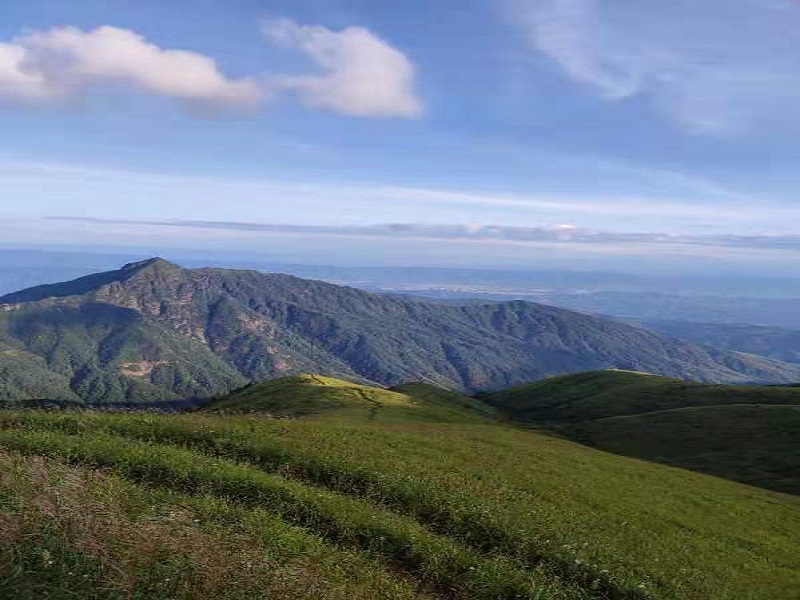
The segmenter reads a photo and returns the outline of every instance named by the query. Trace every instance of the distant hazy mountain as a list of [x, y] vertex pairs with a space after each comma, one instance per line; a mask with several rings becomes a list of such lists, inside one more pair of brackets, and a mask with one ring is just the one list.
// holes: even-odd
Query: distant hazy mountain
[[185, 269], [158, 258], [64, 283], [35, 287], [0, 298], [0, 399], [44, 397], [98, 401], [138, 401], [216, 395], [254, 381], [307, 372], [394, 385], [408, 381], [422, 381], [465, 390], [497, 389], [554, 374], [605, 368], [626, 368], [703, 381], [754, 381], [787, 382], [800, 380], [800, 367], [744, 354], [721, 351], [666, 338], [642, 329], [557, 308], [519, 301], [481, 305], [441, 305], [389, 296], [284, 275], [220, 269]]
[[709, 323], [740, 324], [744, 323], [783, 328], [800, 328], [800, 298], [788, 298], [784, 297], [766, 298], [735, 296], [712, 296], [659, 293], [634, 293], [606, 291], [581, 294], [556, 292], [547, 294], [539, 300], [570, 309], [649, 321], [665, 320]]
[[[405, 289], [404, 293], [410, 296], [425, 297], [429, 300], [450, 303], [480, 300], [503, 301], [519, 298], [592, 314], [612, 316], [620, 320], [628, 320], [637, 322], [665, 320], [704, 323], [735, 324], [748, 324], [791, 329], [800, 329], [800, 297], [764, 297], [693, 295], [655, 292], [611, 291], [546, 290], [538, 292], [517, 292], [513, 293], [478, 291], [419, 289]], [[392, 291], [390, 287], [381, 291]]]
[[639, 323], [646, 328], [666, 336], [679, 338], [696, 343], [700, 343], [727, 349], [755, 354], [791, 363], [800, 363], [800, 330], [745, 324], [702, 323], [662, 320], [644, 320]]

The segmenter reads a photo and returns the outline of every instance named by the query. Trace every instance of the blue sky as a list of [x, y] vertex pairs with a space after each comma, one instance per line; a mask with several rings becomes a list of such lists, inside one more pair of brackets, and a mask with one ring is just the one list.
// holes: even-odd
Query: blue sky
[[0, 25], [0, 178], [3, 184], [0, 229], [5, 244], [113, 244], [138, 247], [225, 248], [268, 253], [295, 247], [301, 260], [523, 264], [530, 260], [631, 261], [790, 270], [800, 248], [797, 165], [800, 161], [800, 4], [789, 0], [693, 0], [618, 2], [611, 0], [293, 1], [5, 0]]

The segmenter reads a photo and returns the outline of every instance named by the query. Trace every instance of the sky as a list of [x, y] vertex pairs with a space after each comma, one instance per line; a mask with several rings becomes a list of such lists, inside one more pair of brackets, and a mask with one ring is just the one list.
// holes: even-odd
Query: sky
[[581, 267], [794, 272], [800, 246], [800, 118], [800, 3], [790, 0], [482, 0], [257, 0], [4, 0], [0, 29], [0, 239], [3, 245], [69, 245], [252, 253], [284, 260], [353, 264], [574, 265]]

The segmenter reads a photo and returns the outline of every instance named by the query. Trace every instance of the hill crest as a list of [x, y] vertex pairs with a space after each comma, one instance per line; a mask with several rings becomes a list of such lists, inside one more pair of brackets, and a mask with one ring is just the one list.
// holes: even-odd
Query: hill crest
[[454, 392], [428, 385], [423, 389], [413, 386], [402, 386], [390, 389], [377, 387], [314, 374], [299, 374], [245, 387], [226, 396], [215, 400], [203, 409], [208, 412], [243, 413], [262, 413], [271, 417], [288, 418], [306, 418], [330, 420], [384, 422], [426, 422], [459, 423], [490, 422], [491, 409], [470, 398]]
[[713, 384], [685, 381], [655, 374], [616, 369], [607, 369], [552, 377], [494, 392], [478, 395], [480, 399], [512, 415], [520, 421], [551, 422], [573, 422], [701, 406], [744, 404], [760, 404], [792, 405], [800, 404], [800, 389], [780, 386]]

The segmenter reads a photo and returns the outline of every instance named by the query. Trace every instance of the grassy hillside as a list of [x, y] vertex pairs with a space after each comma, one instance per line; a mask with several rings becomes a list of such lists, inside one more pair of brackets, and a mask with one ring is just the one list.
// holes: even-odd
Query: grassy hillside
[[544, 379], [533, 383], [478, 396], [484, 401], [507, 412], [519, 420], [531, 422], [571, 422], [686, 407], [743, 404], [767, 404], [800, 405], [800, 389], [790, 387], [717, 385], [689, 382], [646, 373], [613, 370], [589, 372]]
[[491, 418], [496, 417], [496, 411], [486, 403], [464, 394], [422, 382], [412, 382], [393, 387], [392, 391], [399, 392], [430, 404], [448, 408], [464, 410]]
[[532, 384], [482, 396], [484, 400], [517, 420], [545, 425], [572, 439], [607, 451], [687, 468], [774, 490], [800, 494], [800, 387], [737, 386], [698, 384], [648, 374], [619, 371], [604, 371], [546, 379]]
[[33, 598], [340, 598], [559, 599], [652, 598], [681, 600], [786, 599], [800, 593], [795, 543], [800, 533], [800, 503], [797, 499], [686, 471], [607, 454], [568, 441], [499, 425], [475, 423], [363, 422], [324, 419], [272, 420], [263, 417], [203, 414], [165, 416], [79, 412], [0, 411], [0, 517], [4, 525], [0, 539], [0, 597]]
[[196, 600], [201, 598], [233, 600], [256, 598], [351, 600], [382, 600], [431, 598], [415, 582], [391, 570], [379, 560], [335, 544], [309, 530], [291, 524], [265, 509], [238, 505], [208, 493], [187, 494], [145, 485], [88, 466], [35, 456], [0, 451], [0, 598], [20, 600], [65, 599], [97, 600], [148, 599]]
[[800, 406], [760, 405], [730, 405], [686, 408], [652, 412], [637, 415], [605, 418], [579, 423], [559, 429], [572, 439], [615, 453], [662, 462], [780, 491], [800, 494]]
[[492, 414], [492, 409], [482, 403], [460, 394], [425, 384], [409, 384], [392, 390], [349, 382], [333, 378], [314, 375], [300, 375], [293, 377], [287, 377], [245, 387], [211, 403], [204, 410], [214, 412], [241, 413], [263, 413], [275, 417], [308, 417], [354, 421], [397, 422], [478, 422]]

